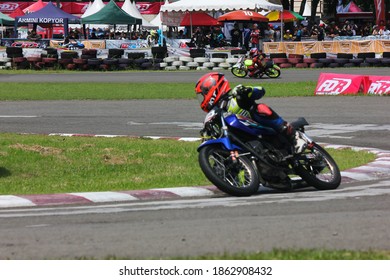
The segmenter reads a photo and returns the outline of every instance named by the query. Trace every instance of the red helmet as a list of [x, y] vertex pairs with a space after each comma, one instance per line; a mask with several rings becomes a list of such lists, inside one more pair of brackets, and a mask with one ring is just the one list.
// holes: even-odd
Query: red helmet
[[219, 100], [221, 96], [225, 94], [231, 90], [228, 80], [225, 78], [224, 74], [216, 72], [212, 72], [204, 75], [198, 81], [195, 87], [195, 93], [197, 94], [200, 106], [204, 112], [209, 112]]
[[260, 54], [259, 50], [256, 48], [252, 48], [250, 51], [249, 55], [251, 55], [249, 56], [253, 58], [259, 56]]

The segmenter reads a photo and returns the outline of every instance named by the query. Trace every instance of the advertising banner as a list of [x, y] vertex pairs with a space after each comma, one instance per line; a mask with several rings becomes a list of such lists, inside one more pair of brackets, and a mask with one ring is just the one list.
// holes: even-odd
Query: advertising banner
[[385, 0], [374, 0], [376, 15], [376, 24], [380, 26], [386, 25], [385, 24]]
[[[60, 2], [60, 8], [66, 12], [75, 15], [83, 15], [88, 6], [90, 2], [79, 2], [73, 1], [75, 2]], [[16, 10], [19, 6], [23, 10], [30, 6], [33, 2], [29, 2], [9, 1], [11, 2], [0, 1], [0, 12], [6, 14], [10, 14]], [[149, 15], [150, 14], [158, 14], [162, 3], [158, 2], [137, 2], [136, 5], [139, 10], [141, 14]], [[123, 2], [117, 2], [118, 6], [121, 7], [123, 4]], [[105, 5], [109, 1], [104, 1]]]
[[390, 95], [390, 76], [368, 76], [365, 87], [365, 91], [367, 94], [380, 95]]
[[366, 77], [362, 75], [337, 74], [335, 73], [321, 73], [319, 78], [315, 92], [315, 95], [337, 95], [356, 94], [364, 90], [365, 81]]
[[381, 53], [390, 51], [390, 40], [383, 38], [384, 39], [368, 40], [356, 40], [326, 41], [322, 41], [282, 42], [263, 42], [263, 51], [266, 53], [285, 53], [302, 54], [306, 55], [312, 53], [324, 52], [327, 53], [355, 53], [372, 52]]

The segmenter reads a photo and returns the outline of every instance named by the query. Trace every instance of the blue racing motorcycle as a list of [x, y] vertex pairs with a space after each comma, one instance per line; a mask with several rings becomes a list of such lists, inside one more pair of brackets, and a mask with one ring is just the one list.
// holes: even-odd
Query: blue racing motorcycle
[[229, 113], [225, 108], [229, 99], [234, 97], [226, 95], [219, 106], [215, 106], [206, 116], [201, 134], [203, 141], [198, 148], [198, 158], [201, 169], [205, 175], [217, 188], [226, 193], [235, 196], [249, 196], [255, 194], [261, 185], [268, 187], [285, 191], [311, 186], [320, 190], [336, 189], [340, 185], [341, 179], [340, 171], [336, 163], [326, 150], [308, 137], [305, 133], [304, 128], [308, 123], [303, 117], [291, 123], [306, 143], [304, 152], [295, 153], [291, 143], [282, 135], [271, 128], [263, 126], [247, 117]]

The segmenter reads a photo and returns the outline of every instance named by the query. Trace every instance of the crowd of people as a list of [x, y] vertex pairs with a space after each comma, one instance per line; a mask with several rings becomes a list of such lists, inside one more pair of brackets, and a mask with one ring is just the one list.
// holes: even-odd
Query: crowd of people
[[[383, 21], [378, 25], [368, 22], [359, 24], [348, 20], [341, 23], [332, 22], [326, 23], [322, 22], [318, 24], [299, 23], [297, 22], [284, 24], [283, 32], [279, 23], [260, 24], [254, 23], [235, 24], [227, 31], [223, 26], [213, 26], [193, 27], [192, 33], [189, 27], [179, 29], [176, 27], [169, 27], [166, 33], [166, 37], [170, 39], [186, 39], [190, 40], [190, 46], [194, 46], [200, 48], [208, 47], [212, 48], [229, 46], [244, 48], [248, 50], [254, 47], [260, 49], [262, 42], [292, 41], [313, 40], [321, 41], [334, 39], [340, 36], [360, 36], [364, 37], [371, 36], [390, 36], [390, 22], [387, 26]], [[158, 36], [155, 30], [148, 30], [140, 27], [136, 28], [134, 27], [129, 31], [114, 31], [108, 27], [106, 28], [90, 28], [85, 35], [81, 28], [76, 28], [70, 29], [68, 39], [73, 40], [87, 39], [135, 40], [147, 40], [152, 46], [157, 40]], [[39, 34], [35, 32], [29, 32], [27, 39], [34, 41], [40, 39]]]
[[[220, 27], [196, 27], [190, 41], [198, 47], [203, 47], [209, 44], [211, 48], [226, 45], [228, 41], [230, 46], [237, 47], [242, 47], [248, 49], [255, 47], [259, 48], [261, 42], [273, 42], [282, 41], [282, 36], [284, 41], [318, 40], [318, 41], [331, 40], [340, 36], [360, 36], [364, 37], [371, 36], [390, 36], [390, 28], [383, 23], [376, 25], [370, 22], [362, 24], [357, 24], [352, 21], [347, 21], [338, 24], [334, 22], [309, 25], [310, 24], [289, 24], [284, 27], [283, 34], [279, 23], [275, 24], [270, 23], [266, 25], [252, 24], [244, 24], [240, 28], [239, 24], [234, 24], [233, 28], [229, 31], [229, 41], [225, 36]], [[186, 38], [182, 34], [176, 38]]]

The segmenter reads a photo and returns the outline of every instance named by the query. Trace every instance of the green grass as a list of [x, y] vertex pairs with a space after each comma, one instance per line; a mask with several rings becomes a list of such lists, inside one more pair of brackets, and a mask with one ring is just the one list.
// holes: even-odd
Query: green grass
[[[195, 99], [194, 87], [196, 81], [193, 83], [60, 83], [45, 83], [25, 82], [17, 83], [3, 82], [0, 88], [0, 101], [35, 100], [115, 100], [138, 99]], [[315, 82], [297, 82], [293, 83], [274, 83], [262, 84], [266, 89], [266, 97], [272, 97], [301, 96], [313, 96], [316, 84]], [[237, 84], [232, 83], [231, 88]], [[260, 85], [255, 83], [252, 85]]]
[[[211, 255], [200, 256], [195, 259], [200, 260], [390, 260], [390, 251], [362, 251], [340, 250], [305, 249], [275, 249], [269, 252], [264, 252], [246, 253], [248, 252], [233, 254]], [[192, 257], [187, 259], [193, 259]]]
[[[139, 190], [144, 189], [207, 185], [211, 184], [205, 177], [198, 166], [197, 153], [196, 149], [200, 142], [185, 142], [167, 139], [163, 140], [151, 140], [122, 137], [116, 138], [70, 137], [35, 135], [1, 134], [0, 139], [0, 194], [40, 194], [74, 192], [104, 191]], [[343, 169], [359, 166], [373, 160], [375, 155], [365, 152], [356, 152], [349, 149], [337, 150], [329, 149], [339, 166]]]
[[[185, 260], [390, 260], [390, 251], [386, 250], [373, 250], [363, 251], [341, 250], [311, 249], [272, 249], [274, 250], [263, 252], [260, 251], [256, 252], [228, 253], [220, 254], [212, 254], [197, 256], [196, 257], [192, 256], [184, 257], [168, 258], [166, 259]], [[105, 258], [110, 260], [129, 259], [133, 259], [128, 256], [117, 257], [119, 256], [108, 256]], [[86, 260], [91, 258], [82, 258]]]

